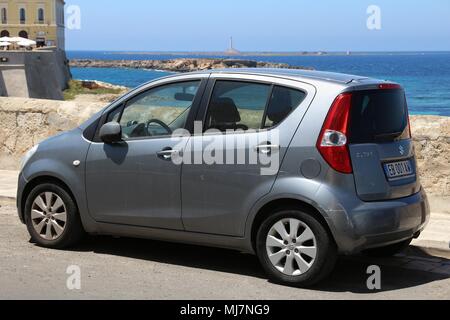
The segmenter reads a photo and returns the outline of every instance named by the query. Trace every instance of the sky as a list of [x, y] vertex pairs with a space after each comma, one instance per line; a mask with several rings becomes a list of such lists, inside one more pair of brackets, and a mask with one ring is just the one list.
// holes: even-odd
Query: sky
[[[122, 1], [100, 0], [66, 0], [66, 26], [70, 23], [76, 26], [77, 16], [69, 12], [72, 4], [80, 7], [80, 29], [66, 29], [66, 50], [151, 51], [223, 51], [228, 48], [229, 37], [233, 35], [235, 47], [241, 51], [444, 51], [450, 51], [450, 0], [370, 0], [229, 0], [134, 0]], [[376, 5], [380, 10], [380, 15], [367, 14], [370, 5]], [[368, 18], [372, 28], [376, 26], [381, 28], [370, 30], [367, 25]]]

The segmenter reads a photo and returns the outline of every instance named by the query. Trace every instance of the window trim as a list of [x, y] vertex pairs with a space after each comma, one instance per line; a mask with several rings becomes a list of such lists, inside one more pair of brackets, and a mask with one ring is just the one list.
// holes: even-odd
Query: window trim
[[[43, 7], [38, 7], [37, 12], [37, 21], [40, 23], [44, 23], [45, 21], [45, 11]], [[42, 19], [40, 19], [41, 17], [41, 12], [42, 14]]]
[[[26, 12], [26, 8], [24, 7], [20, 7], [19, 10], [19, 23], [22, 24], [26, 24], [27, 18]], [[22, 15], [23, 12], [23, 17]]]
[[[193, 123], [194, 121], [204, 95], [208, 80], [208, 78], [192, 78], [190, 79], [178, 79], [143, 88], [140, 91], [138, 87], [132, 91], [130, 91], [131, 95], [127, 96], [126, 95], [118, 99], [116, 105], [113, 104], [109, 107], [107, 107], [101, 116], [97, 126], [96, 132], [92, 142], [97, 143], [104, 143], [100, 138], [99, 134], [101, 128], [106, 122], [110, 114], [120, 108], [121, 108], [119, 119], [119, 122], [128, 103], [140, 95], [150, 91], [164, 86], [190, 82], [199, 82], [199, 87], [196, 95], [194, 99], [184, 127], [192, 136], [193, 134]], [[128, 142], [144, 140], [167, 139], [171, 135], [166, 135], [164, 136], [155, 136], [131, 138], [123, 141], [124, 143]], [[121, 98], [126, 97], [125, 100]]]
[[[308, 96], [308, 91], [297, 87], [277, 83], [276, 81], [267, 81], [251, 79], [240, 78], [234, 77], [228, 77], [224, 78], [209, 78], [208, 85], [205, 90], [204, 99], [196, 117], [195, 121], [202, 121], [203, 127], [203, 135], [206, 131], [206, 121], [208, 114], [209, 107], [214, 91], [215, 86], [217, 81], [244, 82], [256, 84], [268, 85], [271, 86], [270, 93], [266, 102], [265, 110], [260, 129], [253, 130], [252, 128], [251, 132], [258, 132], [256, 133], [267, 132], [276, 129], [284, 123], [288, 117], [290, 117], [295, 110], [302, 105]], [[264, 125], [267, 119], [267, 112], [269, 107], [272, 94], [275, 87], [280, 87], [299, 91], [304, 94], [304, 98], [296, 108], [292, 111], [288, 115], [285, 119], [276, 125], [269, 128], [264, 128]], [[230, 133], [226, 132], [221, 132], [220, 135], [233, 134], [247, 134], [249, 131], [238, 130]], [[207, 135], [218, 135], [218, 133], [211, 133]]]

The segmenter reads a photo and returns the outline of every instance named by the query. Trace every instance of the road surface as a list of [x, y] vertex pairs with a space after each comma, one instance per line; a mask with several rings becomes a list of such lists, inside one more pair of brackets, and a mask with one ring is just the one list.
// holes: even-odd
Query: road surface
[[[19, 223], [13, 201], [2, 199], [0, 205], [0, 299], [299, 299], [450, 299], [450, 256], [444, 253], [439, 257], [432, 256], [417, 249], [398, 257], [387, 259], [370, 259], [362, 256], [340, 259], [335, 271], [329, 279], [313, 289], [300, 289], [277, 285], [267, 280], [255, 257], [226, 250], [132, 239], [116, 239], [109, 237], [90, 237], [79, 247], [71, 251], [46, 250], [32, 244], [24, 226]], [[381, 290], [372, 291], [367, 288], [367, 267], [375, 264], [381, 267]], [[73, 280], [80, 270], [80, 283]], [[69, 269], [70, 265], [80, 269]], [[82, 289], [75, 289], [79, 283]]]

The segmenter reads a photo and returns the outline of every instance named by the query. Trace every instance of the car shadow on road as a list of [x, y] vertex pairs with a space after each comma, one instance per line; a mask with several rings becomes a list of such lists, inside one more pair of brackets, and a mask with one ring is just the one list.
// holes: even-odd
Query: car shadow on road
[[[263, 279], [267, 278], [256, 256], [230, 250], [147, 240], [123, 238], [114, 238], [103, 236], [91, 237], [73, 251], [84, 251], [163, 263], [188, 267], [243, 275]], [[334, 271], [329, 278], [310, 289], [319, 291], [336, 292], [348, 292], [365, 294], [390, 291], [420, 286], [425, 284], [450, 278], [450, 274], [442, 274], [405, 268], [397, 259], [407, 259], [398, 257], [381, 259], [369, 258], [361, 255], [354, 257], [340, 257]], [[381, 269], [381, 290], [368, 290], [367, 281], [371, 274], [367, 274], [367, 268], [372, 265], [379, 265]], [[420, 264], [426, 264], [427, 254], [422, 251]], [[440, 258], [448, 266], [450, 270], [450, 259]]]

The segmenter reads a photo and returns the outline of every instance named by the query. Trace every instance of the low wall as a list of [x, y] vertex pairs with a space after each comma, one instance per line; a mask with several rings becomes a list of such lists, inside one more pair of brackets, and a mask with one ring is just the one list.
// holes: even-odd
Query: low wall
[[105, 103], [89, 102], [64, 101], [33, 99], [16, 98], [10, 97], [0, 97], [0, 169], [17, 169], [20, 164], [20, 160], [23, 155], [29, 148], [43, 140], [60, 132], [74, 128], [83, 122], [100, 109], [105, 106]]
[[[20, 159], [27, 150], [40, 141], [59, 132], [72, 129], [87, 119], [93, 114], [105, 106], [105, 102], [71, 101], [58, 101], [16, 98], [0, 98], [0, 169], [15, 169], [19, 167]], [[422, 183], [429, 194], [437, 196], [450, 196], [450, 117], [424, 116], [412, 116], [411, 121]]]

